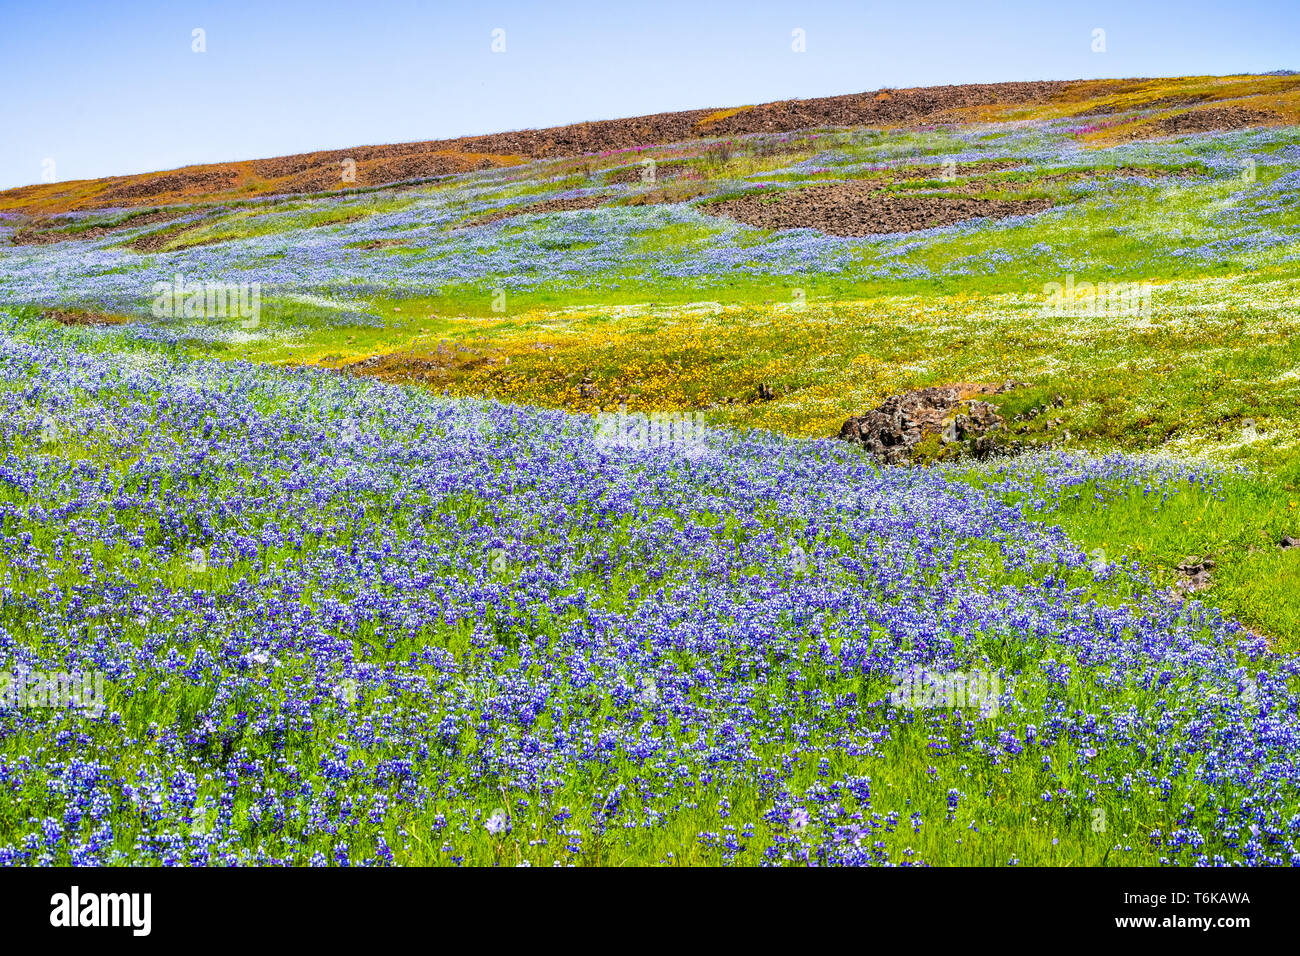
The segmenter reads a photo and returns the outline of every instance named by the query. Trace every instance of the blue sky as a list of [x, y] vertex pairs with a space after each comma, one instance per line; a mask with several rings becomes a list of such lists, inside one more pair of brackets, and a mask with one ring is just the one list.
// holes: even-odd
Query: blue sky
[[[1300, 67], [1300, 2], [1020, 2], [721, 2], [662, 0], [488, 4], [376, 0], [292, 2], [25, 2], [0, 0], [0, 61], [6, 68], [0, 107], [0, 189], [40, 181], [48, 158], [59, 181], [360, 145], [411, 141], [690, 108], [719, 107], [894, 87], [1013, 80], [1243, 73]], [[493, 29], [505, 30], [505, 53], [492, 53]], [[1106, 52], [1091, 51], [1095, 28], [1105, 29]], [[206, 52], [193, 52], [192, 30], [205, 30]], [[792, 30], [805, 31], [806, 52], [792, 51]]]

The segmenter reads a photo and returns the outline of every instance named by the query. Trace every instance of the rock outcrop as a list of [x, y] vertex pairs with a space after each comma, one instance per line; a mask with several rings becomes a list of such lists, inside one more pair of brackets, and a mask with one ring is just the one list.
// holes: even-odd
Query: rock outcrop
[[890, 397], [878, 408], [848, 420], [840, 430], [839, 438], [860, 443], [879, 461], [886, 464], [897, 464], [911, 459], [916, 448], [930, 436], [938, 436], [940, 446], [955, 446], [953, 450], [985, 458], [997, 450], [992, 434], [1002, 428], [1004, 421], [993, 406], [978, 397], [1001, 394], [1022, 384], [1009, 382], [1001, 385], [963, 383], [922, 388]]

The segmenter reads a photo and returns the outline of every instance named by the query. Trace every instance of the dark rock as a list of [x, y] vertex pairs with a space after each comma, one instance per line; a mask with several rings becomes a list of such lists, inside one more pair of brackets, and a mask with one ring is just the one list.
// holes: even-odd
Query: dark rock
[[1297, 538], [1289, 536], [1283, 536], [1279, 543], [1281, 548], [1286, 549], [1300, 547], [1300, 538]]
[[1209, 586], [1211, 582], [1210, 572], [1217, 565], [1211, 557], [1200, 558], [1192, 556], [1184, 559], [1177, 567], [1178, 572], [1183, 576], [1177, 583], [1178, 589], [1186, 591], [1199, 591]]
[[1176, 585], [1180, 590], [1189, 591], [1198, 591], [1208, 587], [1211, 583], [1208, 571], [1200, 571], [1200, 572], [1187, 576], [1179, 580]]
[[839, 434], [840, 439], [861, 443], [880, 463], [895, 464], [909, 459], [914, 447], [930, 435], [937, 435], [944, 446], [959, 444], [971, 454], [983, 457], [995, 453], [997, 446], [990, 435], [1005, 423], [993, 406], [975, 396], [1000, 394], [1021, 384], [1009, 382], [1001, 386], [967, 383], [928, 387], [892, 396], [876, 409], [850, 419], [842, 427]]

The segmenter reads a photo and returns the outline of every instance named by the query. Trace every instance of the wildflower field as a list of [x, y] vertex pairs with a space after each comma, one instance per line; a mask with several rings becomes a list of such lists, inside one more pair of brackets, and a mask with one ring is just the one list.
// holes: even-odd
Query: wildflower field
[[[693, 139], [557, 157], [446, 151], [447, 173], [283, 192], [236, 184], [218, 195], [107, 204], [104, 182], [0, 192], [0, 865], [297, 865], [1297, 865], [1300, 857], [1300, 545], [1300, 415], [1300, 76], [1131, 81], [1012, 109], [973, 108], [947, 122], [706, 136], [742, 111], [706, 115]], [[882, 466], [836, 435], [846, 419], [922, 385], [1021, 382], [994, 401], [1023, 444], [1019, 455]], [[602, 414], [702, 416], [689, 448], [601, 442]], [[99, 675], [99, 699], [55, 702], [48, 675]], [[1196, 590], [1185, 587], [1189, 562], [1212, 569]]]

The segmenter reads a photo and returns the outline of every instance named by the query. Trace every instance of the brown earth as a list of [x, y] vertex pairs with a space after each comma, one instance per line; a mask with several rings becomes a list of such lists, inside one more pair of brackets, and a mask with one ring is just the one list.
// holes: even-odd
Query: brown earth
[[51, 310], [43, 313], [43, 317], [55, 320], [64, 325], [91, 326], [118, 325], [127, 321], [127, 317], [102, 313], [59, 310]]
[[1221, 105], [1217, 106], [1203, 106], [1184, 111], [1140, 118], [1120, 123], [1105, 132], [1106, 141], [1113, 142], [1131, 141], [1163, 136], [1184, 135], [1207, 132], [1220, 132], [1279, 125], [1286, 122], [1286, 114], [1255, 109], [1240, 105]]
[[100, 199], [105, 201], [105, 205], [134, 205], [133, 200], [148, 200], [158, 196], [179, 191], [207, 193], [217, 192], [231, 188], [237, 184], [239, 177], [235, 170], [209, 167], [201, 167], [195, 170], [172, 173], [145, 178], [132, 178], [115, 184], [100, 194]]
[[[1038, 185], [1079, 182], [1089, 180], [1117, 178], [1127, 176], [1142, 176], [1148, 178], [1185, 178], [1195, 175], [1195, 171], [1190, 169], [1172, 170], [1126, 166], [1103, 167], [1037, 175], [1028, 180], [1012, 180], [991, 182], [981, 177], [968, 178], [942, 184], [942, 191], [949, 194], [976, 195], [995, 190], [1011, 191], [1028, 189]], [[902, 188], [929, 191], [936, 190], [935, 186], [922, 180], [914, 182], [903, 181]]]
[[[894, 167], [877, 170], [860, 180], [865, 184], [871, 184], [878, 188], [884, 185], [897, 185], [905, 189], [935, 189], [930, 183], [934, 180], [943, 181], [943, 190], [950, 192], [974, 193], [987, 191], [991, 186], [982, 178], [988, 174], [1020, 168], [1029, 165], [1025, 160], [990, 160], [971, 163], [956, 163], [952, 168], [945, 165], [925, 165]], [[950, 172], [955, 178], [951, 180], [943, 180]]]
[[465, 228], [482, 225], [521, 215], [562, 211], [594, 209], [607, 201], [609, 197], [595, 196], [558, 198], [520, 206], [513, 206], [494, 211], [458, 224], [456, 228]]
[[668, 185], [637, 193], [619, 201], [619, 205], [638, 206], [679, 203], [691, 200], [712, 191], [715, 187], [707, 182], [690, 180], [679, 180]]
[[[985, 160], [967, 163], [955, 163], [951, 169], [959, 177], [985, 174], [1019, 168], [1029, 165], [1027, 160], [1008, 159], [1006, 160]], [[944, 163], [923, 165], [896, 167], [884, 170], [892, 179], [899, 180], [922, 179], [938, 179], [951, 170]]]
[[697, 186], [688, 183], [680, 184], [680, 188], [650, 190], [624, 198], [615, 196], [595, 196], [560, 198], [548, 200], [526, 205], [507, 207], [457, 224], [455, 228], [460, 229], [478, 226], [522, 215], [574, 210], [584, 210], [613, 205], [641, 206], [684, 202], [710, 190], [703, 182]]
[[40, 245], [69, 240], [96, 239], [115, 232], [173, 220], [188, 214], [188, 210], [178, 209], [160, 209], [131, 217], [125, 221], [109, 225], [97, 225], [74, 233], [68, 231], [66, 222], [55, 226], [51, 220], [40, 220], [14, 233], [11, 239], [12, 245]]
[[[197, 222], [178, 229], [162, 229], [147, 233], [126, 244], [127, 247], [140, 252], [157, 252], [170, 245], [168, 252], [231, 241], [238, 237], [231, 235], [212, 235], [199, 239], [185, 239], [185, 235], [200, 229], [205, 223]], [[315, 224], [312, 228], [321, 228], [341, 225], [362, 220], [371, 214], [369, 210], [359, 209], [350, 214]]]
[[1196, 175], [1196, 170], [1192, 168], [1172, 169], [1162, 169], [1147, 167], [1116, 166], [1112, 167], [1100, 167], [1047, 174], [1035, 178], [1035, 182], [1063, 182], [1090, 179], [1131, 176], [1154, 177], [1188, 177]]
[[[413, 179], [426, 179], [492, 168], [502, 164], [498, 158], [477, 154], [464, 154], [451, 151], [418, 152], [392, 155], [371, 155], [368, 150], [344, 151], [340, 154], [314, 154], [310, 165], [300, 168], [277, 184], [276, 191], [292, 193], [325, 191], [346, 186], [376, 185]], [[343, 161], [349, 158], [356, 162], [355, 182], [343, 183]], [[364, 159], [357, 158], [359, 153], [367, 153]]]
[[953, 224], [979, 217], [1001, 218], [1045, 211], [1053, 205], [1048, 199], [984, 200], [960, 196], [902, 195], [884, 193], [871, 183], [847, 182], [776, 191], [757, 191], [748, 195], [701, 206], [701, 211], [730, 218], [756, 227], [770, 229], [811, 228], [832, 235], [851, 237], [914, 231]]
[[[1151, 100], [1141, 101], [1136, 105], [1143, 110], [1156, 110], [1193, 107], [1212, 100], [1212, 96], [1206, 92], [1198, 95], [1161, 97]], [[1111, 115], [1134, 109], [1133, 103], [1097, 103], [1089, 112], [1099, 115]]]
[[[656, 160], [654, 167], [654, 183], [680, 178], [690, 170], [689, 163], [685, 160], [670, 160], [662, 161]], [[606, 175], [606, 182], [613, 184], [631, 184], [636, 185], [643, 184], [646, 168], [639, 163], [631, 166], [619, 167]]]
[[408, 350], [373, 356], [346, 364], [338, 370], [343, 374], [368, 377], [391, 383], [417, 383], [429, 386], [445, 386], [464, 375], [497, 363], [503, 360], [491, 355], [486, 355], [475, 349], [444, 341], [432, 349], [424, 347], [420, 355]]
[[[165, 229], [153, 231], [140, 236], [125, 245], [137, 252], [157, 252], [173, 241], [200, 228], [204, 223], [196, 223], [177, 229]], [[199, 245], [212, 244], [222, 241], [219, 237], [214, 237], [208, 241], [191, 243], [195, 246]]]
[[350, 248], [366, 250], [372, 250], [381, 248], [398, 247], [404, 247], [410, 245], [406, 241], [398, 239], [375, 239], [357, 243], [350, 244]]
[[1276, 115], [1260, 111], [1239, 107], [1223, 106], [1197, 109], [1160, 118], [1145, 126], [1149, 130], [1156, 130], [1161, 134], [1174, 135], [1246, 128], [1271, 125], [1277, 122]]

